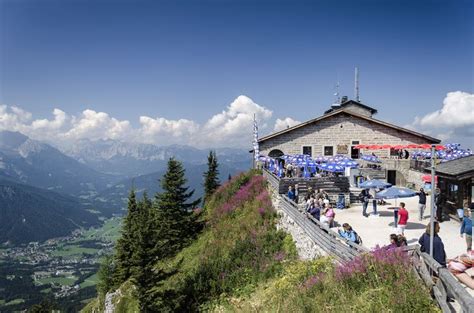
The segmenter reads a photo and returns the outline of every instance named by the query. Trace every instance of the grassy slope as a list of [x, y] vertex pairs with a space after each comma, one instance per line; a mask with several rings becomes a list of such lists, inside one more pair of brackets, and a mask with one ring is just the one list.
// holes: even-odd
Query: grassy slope
[[[323, 258], [310, 262], [296, 261], [296, 250], [291, 238], [275, 228], [276, 217], [262, 177], [252, 172], [237, 177], [217, 191], [201, 215], [208, 226], [195, 242], [183, 250], [175, 257], [157, 264], [156, 271], [165, 277], [150, 293], [156, 301], [159, 311], [176, 311], [259, 312], [382, 312], [417, 312], [437, 310], [426, 289], [407, 268], [409, 260], [403, 255], [381, 252], [361, 258], [343, 266], [336, 267], [330, 258]], [[133, 312], [138, 309], [132, 286], [128, 281], [121, 288], [125, 296], [119, 303]], [[99, 312], [103, 301], [96, 300], [85, 307], [84, 312]]]

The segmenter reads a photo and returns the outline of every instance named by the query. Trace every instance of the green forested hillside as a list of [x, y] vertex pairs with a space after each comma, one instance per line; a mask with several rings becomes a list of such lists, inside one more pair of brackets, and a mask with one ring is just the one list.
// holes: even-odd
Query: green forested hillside
[[100, 224], [98, 218], [95, 214], [88, 212], [83, 205], [74, 198], [69, 196], [60, 194], [46, 190], [9, 181], [0, 179], [0, 243], [9, 242], [15, 244], [27, 243], [31, 241], [43, 241], [50, 238], [64, 236], [68, 234], [73, 230], [82, 227], [88, 227]]

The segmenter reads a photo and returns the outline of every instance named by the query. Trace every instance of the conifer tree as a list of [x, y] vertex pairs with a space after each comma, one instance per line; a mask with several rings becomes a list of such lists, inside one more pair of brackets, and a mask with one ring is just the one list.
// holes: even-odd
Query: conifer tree
[[114, 285], [114, 279], [113, 275], [115, 270], [114, 265], [114, 260], [113, 255], [108, 254], [110, 255], [106, 255], [104, 260], [101, 264], [99, 270], [97, 274], [99, 279], [97, 286], [97, 290], [98, 294], [105, 295]]
[[167, 171], [161, 181], [161, 185], [163, 192], [156, 195], [154, 203], [158, 228], [157, 231], [157, 251], [159, 260], [173, 255], [179, 251], [189, 240], [193, 238], [195, 231], [195, 223], [192, 210], [201, 200], [199, 199], [195, 201], [188, 202], [194, 193], [194, 190], [189, 191], [189, 187], [185, 186], [187, 181], [185, 177], [185, 171], [181, 163], [173, 158], [168, 161]]
[[[152, 209], [149, 210], [151, 216], [147, 217], [148, 222], [142, 228], [142, 238], [140, 252], [142, 262], [141, 266], [141, 270], [137, 278], [138, 295], [140, 304], [141, 311], [146, 312], [155, 310], [162, 306], [157, 304], [157, 298], [152, 291], [155, 286], [169, 275], [165, 270], [160, 269], [156, 269], [157, 262], [162, 261], [177, 254], [194, 236], [196, 231], [196, 222], [192, 210], [201, 200], [189, 202], [195, 190], [190, 191], [186, 184], [185, 171], [181, 163], [173, 158], [168, 161], [167, 171], [161, 180], [161, 186], [163, 191], [155, 196]], [[147, 208], [150, 204], [146, 204]]]
[[115, 287], [117, 287], [129, 278], [130, 278], [132, 267], [133, 254], [136, 248], [138, 235], [137, 231], [139, 227], [138, 218], [139, 218], [138, 205], [136, 200], [136, 196], [134, 188], [132, 188], [128, 198], [128, 209], [126, 217], [123, 219], [122, 232], [121, 236], [117, 242], [116, 249], [115, 260], [116, 268], [115, 266], [114, 277]]
[[218, 174], [219, 176], [218, 164], [216, 155], [215, 151], [210, 151], [208, 157], [208, 170], [204, 174], [204, 198], [203, 205], [207, 202], [214, 192], [220, 185]]

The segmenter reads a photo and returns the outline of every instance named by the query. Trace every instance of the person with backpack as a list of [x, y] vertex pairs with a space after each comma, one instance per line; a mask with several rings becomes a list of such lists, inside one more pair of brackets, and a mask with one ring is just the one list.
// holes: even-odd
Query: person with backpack
[[338, 232], [340, 236], [349, 241], [353, 242], [357, 244], [362, 244], [361, 240], [359, 236], [352, 228], [348, 223], [345, 223], [341, 226], [343, 226], [343, 229], [339, 229]]
[[359, 195], [359, 198], [362, 203], [363, 207], [363, 212], [362, 212], [364, 217], [368, 217], [367, 210], [368, 205], [369, 201], [369, 194], [367, 189], [363, 189]]

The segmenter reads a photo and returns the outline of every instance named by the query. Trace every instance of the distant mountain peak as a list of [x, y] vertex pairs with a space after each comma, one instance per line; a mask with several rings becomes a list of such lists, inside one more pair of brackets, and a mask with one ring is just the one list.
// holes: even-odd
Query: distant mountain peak
[[2, 130], [4, 131], [0, 131], [0, 149], [7, 149], [9, 150], [16, 149], [26, 141], [29, 139], [28, 137], [19, 132], [14, 132], [6, 130]]

